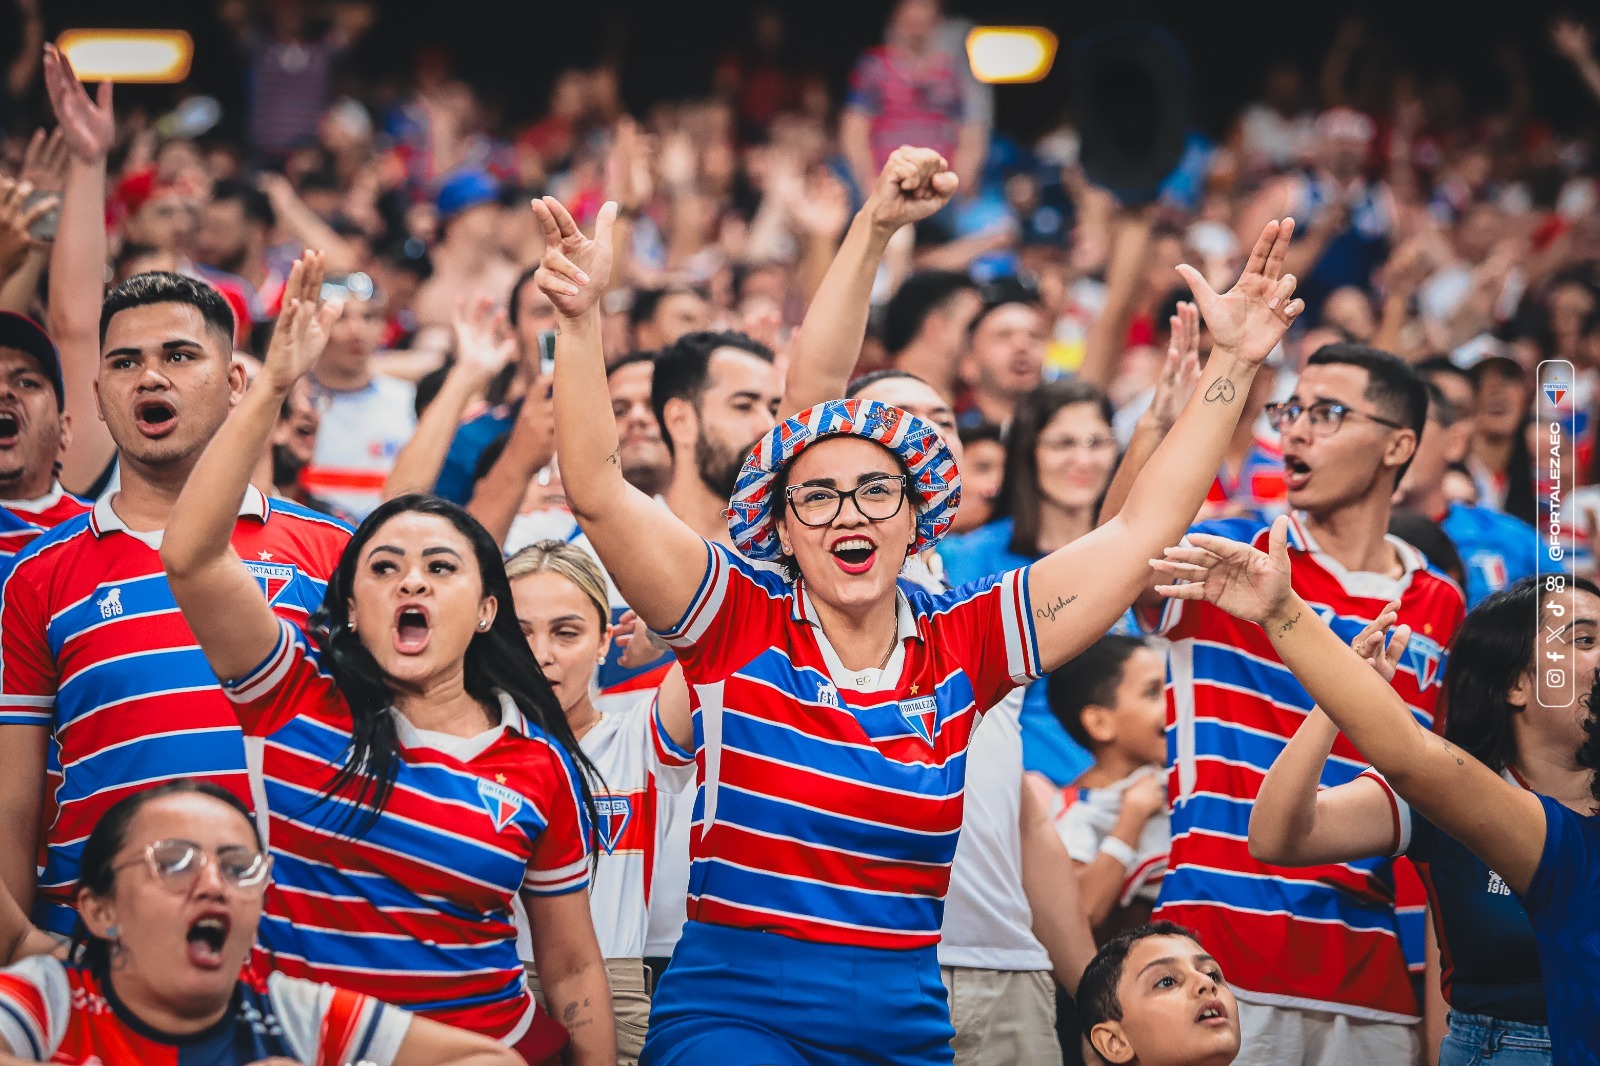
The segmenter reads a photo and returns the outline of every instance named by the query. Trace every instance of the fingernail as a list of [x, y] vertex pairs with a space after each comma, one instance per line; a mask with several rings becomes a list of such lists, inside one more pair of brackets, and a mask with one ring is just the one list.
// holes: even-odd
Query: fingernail
[[1275, 296], [1274, 296], [1268, 300], [1268, 305], [1270, 309], [1276, 309], [1279, 305], [1279, 299]]
[[587, 284], [590, 280], [588, 275], [580, 269], [577, 273], [577, 279], [580, 284]]

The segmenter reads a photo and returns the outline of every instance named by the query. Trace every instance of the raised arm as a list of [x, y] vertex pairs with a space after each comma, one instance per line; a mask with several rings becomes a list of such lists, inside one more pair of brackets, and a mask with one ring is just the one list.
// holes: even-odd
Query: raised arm
[[549, 380], [540, 380], [533, 383], [524, 397], [517, 417], [499, 457], [477, 486], [466, 509], [482, 523], [497, 543], [504, 543], [533, 478], [549, 464], [555, 452], [553, 406]]
[[1091, 533], [1052, 553], [1029, 569], [1028, 592], [1042, 672], [1054, 670], [1102, 635], [1144, 590], [1149, 574], [1148, 560], [1182, 536], [1202, 504], [1219, 467], [1258, 368], [1305, 305], [1293, 296], [1295, 276], [1281, 272], [1293, 229], [1293, 220], [1273, 221], [1264, 228], [1237, 283], [1226, 294], [1217, 294], [1194, 267], [1179, 267], [1212, 334], [1213, 347], [1199, 387], [1136, 481], [1118, 515]]
[[86, 491], [104, 472], [114, 455], [114, 445], [99, 412], [94, 394], [99, 362], [99, 318], [103, 300], [107, 254], [104, 214], [107, 156], [115, 137], [111, 82], [103, 82], [92, 101], [55, 45], [45, 45], [45, 83], [70, 154], [57, 235], [50, 258], [48, 299], [50, 333], [60, 353], [65, 391], [65, 411], [73, 425], [73, 443], [62, 458], [61, 482], [71, 491]]
[[1186, 582], [1159, 588], [1167, 598], [1209, 601], [1243, 619], [1261, 624], [1281, 659], [1316, 702], [1383, 776], [1394, 790], [1426, 818], [1474, 852], [1520, 894], [1526, 890], [1540, 860], [1547, 832], [1543, 806], [1533, 793], [1504, 780], [1470, 755], [1420, 725], [1394, 690], [1341, 641], [1291, 587], [1287, 541], [1288, 519], [1282, 516], [1271, 527], [1270, 555], [1225, 538], [1193, 534], [1191, 547], [1169, 548], [1155, 567]]
[[584, 236], [560, 201], [546, 197], [531, 204], [547, 240], [536, 283], [554, 303], [560, 319], [555, 348], [554, 390], [557, 451], [569, 506], [626, 602], [654, 629], [665, 630], [678, 623], [691, 604], [710, 563], [702, 539], [671, 512], [624, 480], [620, 468], [620, 447], [606, 379], [598, 303], [607, 286], [612, 262], [611, 230], [618, 206], [609, 200], [599, 212], [594, 239]]
[[1071, 859], [1050, 820], [1048, 810], [1025, 781], [1021, 793], [1020, 817], [1022, 881], [1032, 915], [1032, 932], [1048, 952], [1055, 981], [1070, 993], [1075, 994], [1082, 974], [1097, 950], [1083, 906]]
[[414, 1016], [411, 1020], [403, 1040], [392, 1062], [392, 1066], [523, 1066], [525, 1060], [515, 1051], [496, 1042], [488, 1037], [433, 1020]]
[[[1322, 771], [1338, 736], [1338, 729], [1319, 708], [1314, 708], [1267, 772], [1249, 818], [1249, 849], [1254, 859], [1290, 867], [1344, 862], [1391, 854], [1397, 846], [1386, 794], [1378, 784], [1366, 776], [1329, 789], [1318, 789]], [[1410, 638], [1410, 627], [1400, 626], [1385, 649], [1382, 636], [1396, 621], [1399, 602], [1394, 602], [1356, 637], [1352, 644], [1388, 684]]]
[[280, 625], [255, 580], [230, 544], [240, 505], [257, 459], [267, 443], [289, 390], [311, 367], [327, 342], [328, 329], [341, 307], [321, 304], [323, 262], [320, 253], [308, 252], [293, 267], [284, 292], [283, 305], [261, 373], [206, 448], [174, 506], [162, 543], [161, 557], [175, 599], [214, 673], [224, 679], [241, 677], [261, 664], [280, 638]]
[[902, 227], [928, 217], [946, 205], [960, 183], [956, 174], [950, 171], [943, 157], [931, 149], [901, 147], [891, 155], [863, 207], [857, 212], [806, 313], [791, 355], [780, 413], [787, 415], [844, 395], [860, 353], [868, 321], [872, 284], [891, 237]]

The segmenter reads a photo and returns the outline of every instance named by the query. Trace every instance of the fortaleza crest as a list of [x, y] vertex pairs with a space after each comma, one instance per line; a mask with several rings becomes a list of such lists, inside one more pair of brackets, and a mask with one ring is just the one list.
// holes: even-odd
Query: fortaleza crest
[[900, 705], [901, 713], [913, 730], [930, 745], [933, 745], [937, 723], [937, 703], [935, 697], [928, 696], [901, 701]]
[[261, 586], [269, 604], [275, 603], [278, 597], [297, 575], [297, 568], [292, 564], [255, 560], [244, 560], [244, 564]]
[[607, 854], [613, 853], [621, 840], [632, 816], [632, 805], [630, 797], [626, 795], [603, 795], [595, 795], [595, 802], [597, 817], [597, 834], [601, 845]]
[[503, 830], [522, 808], [523, 798], [513, 790], [490, 780], [480, 778], [477, 782], [477, 790], [481, 800], [493, 820], [497, 830]]

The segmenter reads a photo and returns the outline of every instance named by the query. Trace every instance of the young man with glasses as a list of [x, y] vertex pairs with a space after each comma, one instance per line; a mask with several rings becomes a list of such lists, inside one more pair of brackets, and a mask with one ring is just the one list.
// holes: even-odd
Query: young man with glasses
[[[1247, 851], [1246, 823], [1262, 778], [1311, 708], [1313, 700], [1283, 666], [1265, 635], [1208, 604], [1161, 599], [1151, 590], [1140, 601], [1141, 622], [1170, 640], [1168, 698], [1169, 793], [1173, 800], [1171, 861], [1156, 916], [1194, 928], [1223, 965], [1239, 998], [1245, 1040], [1239, 1063], [1401, 1062], [1417, 1057], [1419, 1010], [1407, 963], [1421, 964], [1422, 916], [1414, 873], [1385, 859], [1293, 870], [1258, 863]], [[1412, 368], [1388, 353], [1357, 345], [1336, 343], [1314, 353], [1289, 399], [1266, 409], [1281, 436], [1296, 590], [1342, 637], [1351, 638], [1393, 599], [1414, 635], [1393, 682], [1420, 723], [1431, 726], [1448, 644], [1463, 616], [1462, 594], [1412, 547], [1386, 534], [1392, 497], [1415, 452], [1427, 412], [1427, 392]], [[1192, 531], [1218, 533], [1265, 549], [1269, 528], [1257, 520], [1235, 519], [1200, 523]], [[1323, 785], [1344, 784], [1368, 765], [1342, 737], [1323, 773]]]

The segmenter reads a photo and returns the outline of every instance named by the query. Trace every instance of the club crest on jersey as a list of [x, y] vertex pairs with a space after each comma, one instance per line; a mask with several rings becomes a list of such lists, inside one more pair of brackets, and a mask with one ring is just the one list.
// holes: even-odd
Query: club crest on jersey
[[1414, 632], [1405, 653], [1407, 662], [1416, 677], [1419, 691], [1426, 691], [1435, 683], [1443, 657], [1443, 647], [1436, 641], [1419, 633]]
[[595, 800], [597, 819], [597, 834], [601, 845], [607, 854], [613, 853], [621, 839], [632, 817], [632, 806], [631, 797], [624, 795], [596, 795]]
[[121, 600], [121, 587], [112, 587], [103, 597], [96, 599], [95, 603], [103, 620], [122, 616], [124, 612], [124, 607]]
[[480, 778], [477, 783], [477, 790], [480, 798], [494, 822], [497, 830], [503, 830], [522, 808], [523, 798], [512, 789], [488, 780]]
[[937, 724], [937, 703], [935, 697], [928, 696], [902, 701], [900, 707], [902, 715], [915, 732], [931, 746], [934, 742]]
[[275, 603], [278, 597], [297, 575], [297, 568], [291, 564], [252, 560], [244, 560], [244, 564], [261, 586], [269, 604]]

